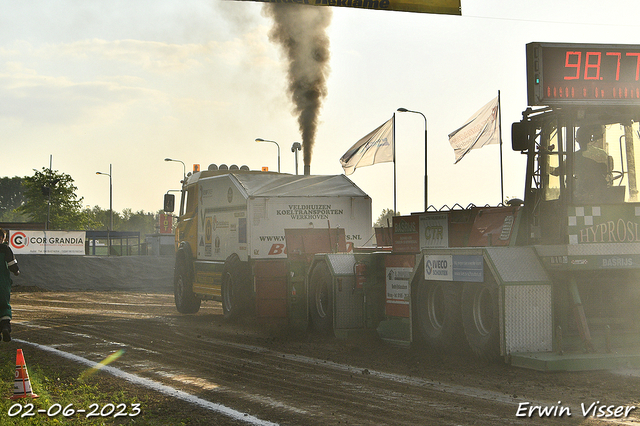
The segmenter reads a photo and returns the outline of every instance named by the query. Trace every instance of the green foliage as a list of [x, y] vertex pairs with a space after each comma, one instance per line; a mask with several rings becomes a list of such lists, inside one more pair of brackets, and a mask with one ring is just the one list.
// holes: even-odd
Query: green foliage
[[19, 213], [14, 210], [19, 207], [26, 201], [23, 192], [23, 178], [17, 177], [10, 178], [8, 177], [2, 177], [0, 180], [0, 221], [7, 222], [17, 222], [25, 220], [25, 215]]
[[378, 218], [374, 223], [374, 227], [390, 227], [391, 225], [393, 215], [394, 216], [399, 216], [401, 212], [394, 212], [394, 210], [390, 209], [383, 209], [383, 210]]
[[[43, 167], [42, 171], [36, 171], [34, 175], [29, 177], [0, 178], [0, 221], [7, 222], [34, 222], [45, 223], [47, 219], [47, 211], [49, 207], [49, 229], [56, 230], [108, 230], [110, 226], [110, 211], [96, 206], [92, 208], [83, 208], [83, 197], [78, 198], [76, 194], [77, 189], [71, 176], [66, 174]], [[113, 211], [113, 231], [123, 231], [140, 232], [141, 236], [157, 232], [157, 213], [139, 211], [135, 212], [130, 208], [126, 208], [121, 212]]]
[[0, 222], [26, 222], [28, 221], [28, 217], [24, 214], [20, 213], [14, 209], [15, 210], [5, 211], [4, 213], [0, 213]]
[[78, 198], [76, 194], [77, 189], [71, 176], [66, 174], [43, 167], [41, 171], [36, 171], [34, 175], [23, 178], [23, 183], [25, 202], [16, 209], [17, 212], [27, 215], [32, 222], [46, 222], [49, 217], [49, 229], [56, 230], [82, 230], [91, 229], [95, 224], [82, 208], [83, 197]]
[[[98, 416], [92, 420], [81, 413], [75, 413], [76, 409], [89, 407], [93, 402], [102, 406], [108, 403], [116, 404], [121, 403], [127, 403], [134, 398], [124, 399], [121, 392], [116, 392], [108, 394], [98, 386], [96, 379], [89, 383], [84, 383], [66, 374], [62, 375], [47, 367], [42, 368], [38, 365], [30, 364], [28, 368], [30, 382], [34, 393], [38, 395], [37, 399], [27, 398], [16, 400], [5, 399], [0, 404], [4, 413], [2, 421], [2, 425], [22, 425], [27, 423], [31, 425], [64, 424], [71, 422], [88, 425], [105, 425], [105, 419]], [[15, 369], [15, 360], [3, 353], [1, 371], [4, 377], [12, 377]], [[7, 396], [12, 394], [12, 384], [7, 381], [2, 387], [2, 393]], [[73, 415], [64, 416], [61, 411], [66, 407], [69, 414], [73, 411]], [[24, 408], [19, 408], [14, 404], [20, 404]], [[42, 413], [38, 413], [37, 410], [46, 410]], [[55, 416], [46, 413], [59, 413]], [[33, 404], [32, 408], [26, 404]]]
[[156, 215], [152, 213], [146, 213], [143, 211], [133, 212], [131, 208], [127, 208], [122, 211], [123, 218], [123, 222], [119, 230], [126, 231], [140, 231], [141, 235], [156, 233], [156, 226], [158, 222], [156, 219]]
[[[93, 222], [93, 226], [88, 230], [108, 230], [110, 223], [110, 212], [108, 209], [104, 210], [97, 206], [92, 207], [94, 208], [89, 208], [85, 209], [86, 214], [88, 215]], [[114, 211], [113, 215], [114, 227], [120, 220], [119, 213]]]
[[[25, 355], [31, 386], [38, 398], [8, 399], [13, 393], [13, 379], [16, 366], [15, 349], [0, 351], [0, 373], [4, 379], [0, 384], [0, 392], [3, 396], [0, 400], [0, 424], [4, 426], [23, 425], [35, 426], [72, 424], [94, 426], [133, 424], [149, 426], [169, 424], [181, 424], [183, 417], [183, 411], [171, 412], [175, 405], [175, 400], [168, 400], [151, 391], [145, 391], [100, 373], [85, 380], [80, 379], [82, 366], [34, 349], [30, 348]], [[134, 414], [134, 403], [140, 410], [138, 415], [116, 417], [114, 413], [124, 409], [123, 413]], [[99, 416], [100, 410], [110, 411], [112, 405], [118, 408], [109, 416]], [[193, 421], [186, 424], [198, 425], [207, 423]], [[98, 412], [92, 416], [88, 414], [97, 408]], [[78, 412], [79, 409], [87, 412]]]
[[[141, 210], [134, 213], [131, 208], [125, 208], [121, 213], [113, 211], [113, 230], [118, 231], [140, 232], [141, 236], [157, 232], [156, 227], [158, 222], [156, 217], [157, 213], [145, 212]], [[104, 210], [95, 205], [92, 209], [85, 210], [94, 223], [94, 226], [88, 230], [108, 230], [110, 222], [110, 212], [108, 209]]]

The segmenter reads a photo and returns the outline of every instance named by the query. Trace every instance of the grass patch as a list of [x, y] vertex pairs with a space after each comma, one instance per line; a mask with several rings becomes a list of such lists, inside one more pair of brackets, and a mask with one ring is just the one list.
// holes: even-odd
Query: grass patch
[[[16, 400], [8, 399], [14, 394], [14, 385], [17, 345], [13, 343], [3, 344], [0, 349], [0, 426], [27, 425], [174, 425], [183, 426], [220, 424], [220, 416], [185, 402], [179, 401], [154, 391], [137, 386], [102, 372], [86, 376], [87, 367], [29, 346], [22, 347], [33, 391], [39, 398], [23, 398]], [[77, 409], [86, 411], [78, 413]]]

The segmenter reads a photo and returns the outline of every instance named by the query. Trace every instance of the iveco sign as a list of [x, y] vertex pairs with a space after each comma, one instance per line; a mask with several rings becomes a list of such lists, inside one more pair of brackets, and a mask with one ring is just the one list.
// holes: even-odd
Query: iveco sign
[[451, 281], [480, 282], [484, 281], [483, 272], [483, 257], [480, 255], [424, 255], [424, 274], [425, 280]]

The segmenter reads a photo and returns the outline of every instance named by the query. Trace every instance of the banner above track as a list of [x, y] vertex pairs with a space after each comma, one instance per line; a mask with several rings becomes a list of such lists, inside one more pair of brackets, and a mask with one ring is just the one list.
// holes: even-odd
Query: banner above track
[[461, 0], [235, 0], [238, 1], [255, 1], [269, 3], [298, 4], [321, 6], [327, 6], [357, 8], [376, 10], [386, 10], [438, 14], [461, 15]]

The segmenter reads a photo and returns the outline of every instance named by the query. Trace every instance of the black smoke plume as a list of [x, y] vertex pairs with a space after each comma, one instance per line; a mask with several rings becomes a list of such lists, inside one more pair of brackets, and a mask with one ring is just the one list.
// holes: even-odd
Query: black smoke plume
[[305, 175], [310, 168], [311, 157], [316, 135], [319, 115], [322, 102], [327, 94], [327, 79], [329, 72], [330, 44], [326, 30], [330, 23], [332, 15], [332, 8], [279, 3], [268, 3], [263, 6], [264, 14], [273, 18], [273, 26], [269, 34], [270, 40], [281, 45], [288, 60], [288, 90], [294, 106], [294, 112], [297, 116], [302, 139]]

